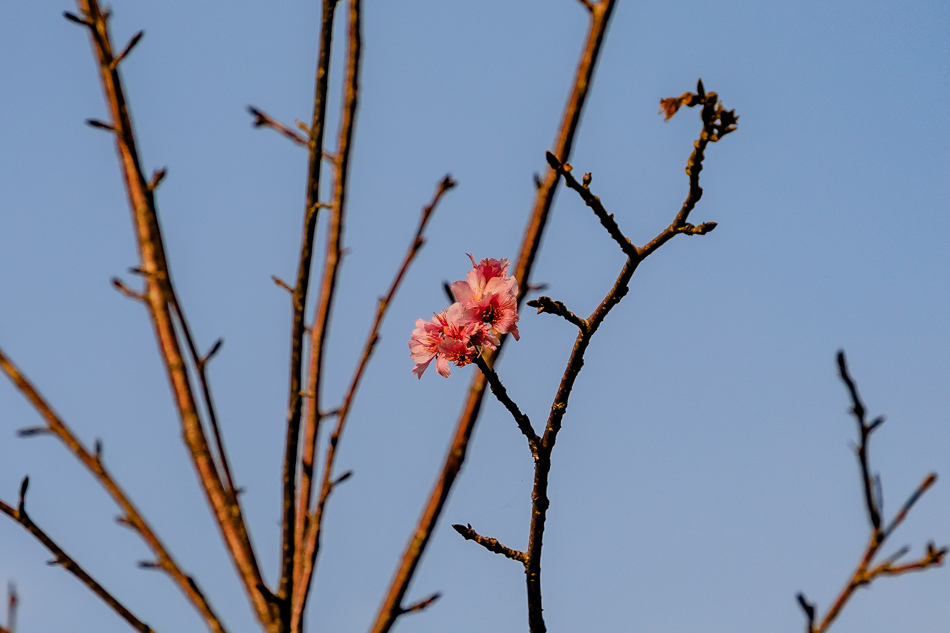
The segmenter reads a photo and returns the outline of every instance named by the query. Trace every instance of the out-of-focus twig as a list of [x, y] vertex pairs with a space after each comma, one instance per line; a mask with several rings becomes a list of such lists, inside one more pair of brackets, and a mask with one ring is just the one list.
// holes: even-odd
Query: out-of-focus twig
[[308, 146], [308, 139], [295, 130], [274, 119], [264, 112], [254, 106], [248, 105], [247, 110], [254, 118], [252, 125], [255, 127], [268, 127], [277, 131], [294, 142], [305, 147]]
[[[152, 629], [138, 618], [92, 577], [72, 558], [38, 526], [34, 523], [27, 513], [25, 507], [25, 499], [29, 478], [25, 476], [20, 488], [18, 507], [13, 507], [0, 500], [0, 511], [8, 516], [18, 523], [46, 548], [54, 556], [49, 564], [62, 566], [66, 570], [72, 574], [121, 617], [134, 629], [142, 633], [154, 633]], [[11, 633], [14, 627], [10, 624]]]
[[867, 421], [865, 406], [860, 397], [855, 383], [849, 373], [844, 352], [840, 350], [836, 356], [840, 378], [845, 383], [852, 401], [851, 412], [858, 425], [859, 442], [855, 449], [858, 457], [870, 530], [869, 540], [862, 557], [852, 575], [823, 618], [818, 618], [816, 605], [808, 600], [802, 592], [797, 595], [797, 599], [806, 617], [806, 633], [823, 633], [829, 629], [856, 589], [868, 585], [879, 576], [894, 576], [913, 571], [920, 571], [944, 564], [948, 547], [937, 548], [933, 542], [927, 544], [924, 554], [916, 560], [901, 564], [896, 563], [910, 550], [906, 546], [874, 566], [873, 561], [888, 538], [901, 523], [919, 499], [936, 481], [936, 474], [931, 473], [924, 478], [888, 525], [883, 524], [881, 513], [883, 506], [883, 498], [871, 475], [868, 453], [869, 440], [873, 431], [884, 422], [883, 416]]
[[0, 368], [45, 420], [47, 426], [28, 429], [21, 436], [38, 435], [37, 430], [41, 430], [58, 438], [98, 481], [122, 510], [121, 522], [136, 531], [142, 538], [156, 557], [156, 566], [167, 573], [200, 613], [213, 633], [225, 633], [225, 629], [220, 619], [193, 578], [184, 572], [128, 496], [113, 478], [103, 462], [101, 443], [97, 442], [95, 451], [90, 452], [56, 413], [26, 377], [0, 348]]
[[6, 623], [6, 627], [0, 627], [0, 633], [15, 633], [17, 614], [19, 603], [19, 599], [14, 582], [8, 582], [8, 593]]

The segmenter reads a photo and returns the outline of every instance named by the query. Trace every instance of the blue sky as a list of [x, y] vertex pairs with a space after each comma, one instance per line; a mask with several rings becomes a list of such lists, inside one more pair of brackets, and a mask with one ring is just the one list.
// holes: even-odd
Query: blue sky
[[[950, 4], [938, 2], [675, 2], [618, 4], [571, 161], [634, 241], [642, 244], [670, 222], [687, 191], [683, 167], [700, 124], [692, 110], [663, 123], [657, 101], [692, 88], [699, 77], [741, 116], [738, 131], [710, 148], [702, 179], [705, 194], [691, 220], [719, 222], [714, 234], [672, 241], [642, 265], [624, 302], [609, 316], [591, 347], [554, 456], [551, 511], [543, 563], [547, 621], [551, 631], [800, 631], [799, 590], [825, 608], [859, 559], [867, 535], [846, 393], [836, 376], [834, 353], [843, 346], [870, 411], [889, 416], [870, 448], [883, 479], [886, 515], [892, 514], [929, 470], [950, 476], [949, 288]], [[332, 326], [330, 393], [343, 391], [370, 322], [375, 299], [386, 288], [437, 181], [448, 171], [459, 181], [432, 221], [428, 242], [391, 312], [344, 441], [339, 467], [356, 473], [333, 497], [311, 611], [311, 630], [366, 630], [442, 460], [472, 369], [414, 379], [406, 345], [413, 321], [445, 306], [440, 283], [464, 277], [467, 254], [514, 258], [534, 193], [532, 173], [543, 170], [586, 27], [586, 13], [576, 0], [451, 3], [421, 1], [366, 3], [363, 88], [353, 163], [342, 295]], [[186, 457], [145, 311], [113, 290], [108, 281], [138, 262], [111, 140], [81, 121], [106, 117], [87, 35], [59, 16], [70, 4], [42, 1], [6, 5], [0, 44], [0, 343], [86, 442], [103, 437], [106, 461], [235, 631], [255, 629]], [[279, 482], [289, 326], [288, 300], [269, 276], [292, 277], [303, 202], [306, 154], [274, 133], [250, 128], [249, 103], [285, 121], [310, 118], [318, 3], [140, 3], [114, 0], [113, 36], [120, 43], [142, 28], [147, 33], [123, 69], [145, 164], [169, 169], [158, 198], [172, 269], [201, 345], [226, 341], [210, 372], [255, 542], [270, 581], [277, 566]], [[529, 517], [531, 461], [514, 421], [493, 401], [485, 407], [465, 469], [411, 591], [414, 598], [443, 591], [438, 605], [397, 625], [404, 632], [526, 630], [523, 577], [519, 566], [462, 540], [448, 525], [465, 522], [513, 547], [524, 548]], [[116, 508], [53, 439], [16, 440], [14, 430], [38, 419], [8, 382], [0, 384], [0, 497], [10, 502], [28, 472], [31, 516], [158, 631], [205, 630], [166, 577], [133, 568], [148, 553], [135, 535], [113, 523]], [[15, 580], [21, 593], [20, 631], [124, 631], [128, 628], [65, 572], [43, 565], [48, 555], [10, 520], [0, 521], [0, 580]], [[533, 281], [577, 312], [588, 313], [613, 282], [623, 257], [579, 198], [560, 191]], [[950, 612], [950, 576], [941, 570], [880, 581], [857, 595], [833, 631], [944, 631]], [[498, 369], [510, 392], [528, 414], [543, 419], [574, 337], [566, 324], [528, 309]], [[894, 537], [892, 547], [950, 543], [950, 485], [941, 479]]]

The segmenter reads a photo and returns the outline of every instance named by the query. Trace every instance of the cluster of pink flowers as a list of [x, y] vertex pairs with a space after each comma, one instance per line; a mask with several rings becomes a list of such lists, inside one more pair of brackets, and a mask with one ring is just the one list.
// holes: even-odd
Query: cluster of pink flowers
[[450, 375], [449, 362], [461, 367], [472, 362], [485, 348], [495, 349], [499, 343], [498, 335], [509, 333], [517, 340], [519, 336], [517, 306], [518, 285], [514, 277], [507, 275], [509, 260], [484, 259], [476, 263], [473, 256], [469, 254], [473, 267], [465, 279], [455, 282], [450, 287], [457, 301], [428, 321], [418, 319], [409, 341], [410, 355], [415, 364], [413, 372], [419, 379], [434, 358], [437, 370], [444, 378]]

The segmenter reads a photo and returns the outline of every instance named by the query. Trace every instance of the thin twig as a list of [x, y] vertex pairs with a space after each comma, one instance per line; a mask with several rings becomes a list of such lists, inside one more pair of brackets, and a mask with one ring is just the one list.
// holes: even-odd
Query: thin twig
[[587, 206], [591, 208], [601, 223], [605, 227], [609, 234], [629, 258], [637, 258], [641, 256], [638, 250], [622, 232], [612, 215], [607, 212], [600, 199], [591, 192], [589, 187], [589, 178], [585, 178], [588, 184], [582, 184], [573, 177], [570, 165], [562, 163], [550, 152], [546, 152], [546, 158], [550, 166], [563, 177], [567, 186], [579, 194]]
[[[332, 44], [334, 16], [337, 0], [323, 0], [318, 55], [315, 77], [315, 89], [309, 141], [307, 195], [296, 277], [292, 292], [292, 319], [290, 365], [284, 458], [282, 468], [282, 520], [280, 584], [278, 594], [288, 605], [294, 594], [295, 570], [300, 568], [295, 544], [301, 541], [305, 520], [297, 515], [297, 475], [301, 417], [303, 408], [303, 360], [304, 338], [306, 334], [305, 313], [309, 293], [316, 226], [320, 210], [323, 206], [320, 202], [320, 195], [329, 72]], [[303, 471], [308, 468], [304, 462]]]
[[112, 278], [112, 285], [123, 295], [134, 300], [141, 301], [148, 301], [143, 293], [135, 291], [130, 288], [118, 278]]
[[[330, 318], [333, 308], [343, 251], [342, 242], [346, 209], [350, 158], [358, 104], [362, 38], [361, 29], [361, 0], [349, 0], [347, 37], [348, 47], [344, 96], [337, 149], [335, 156], [332, 211], [329, 220], [327, 242], [320, 296], [317, 302], [316, 317], [311, 329], [309, 376], [308, 390], [314, 394], [307, 402], [304, 434], [301, 485], [298, 495], [295, 522], [289, 526], [296, 539], [294, 559], [284, 561], [284, 572], [292, 575], [291, 631], [300, 629], [309, 594], [317, 549], [315, 540], [312, 547], [301, 548], [313, 520], [318, 530], [324, 504], [332, 489], [332, 475], [329, 461], [323, 473], [319, 507], [313, 517], [310, 512], [314, 457], [321, 419], [323, 415], [321, 407], [322, 380]], [[331, 441], [331, 449], [335, 450], [337, 437]]]
[[[25, 509], [25, 491], [26, 485], [22, 485], [18, 507], [13, 507], [0, 500], [0, 511], [7, 515], [23, 527], [51, 553], [54, 557], [51, 563], [61, 566], [72, 574], [121, 617], [133, 628], [141, 633], [153, 633], [153, 629], [139, 619], [100, 584], [94, 579], [72, 558], [67, 554], [40, 528], [31, 519]], [[29, 479], [23, 479], [25, 484]]]
[[526, 437], [532, 455], [536, 461], [538, 457], [538, 446], [540, 439], [532, 426], [528, 416], [521, 411], [515, 402], [511, 399], [496, 373], [487, 363], [482, 356], [476, 356], [474, 362], [486, 377], [492, 391], [500, 403], [511, 413], [523, 435]]
[[[371, 629], [372, 633], [388, 633], [401, 613], [401, 605], [411, 580], [465, 459], [469, 442], [476, 423], [487, 384], [484, 374], [478, 373], [473, 378], [469, 393], [439, 475], [420, 518], [411, 536]], [[570, 155], [580, 119], [587, 97], [601, 48], [616, 0], [601, 0], [594, 8], [584, 46], [577, 65], [571, 93], [562, 116], [553, 152], [561, 160], [567, 160]], [[534, 206], [526, 228], [514, 273], [521, 290], [519, 305], [529, 285], [530, 276], [553, 201], [559, 177], [553, 169], [548, 169], [543, 181], [538, 188]], [[485, 359], [492, 366], [507, 337], [502, 335], [498, 349]]]
[[169, 575], [189, 600], [201, 614], [214, 633], [225, 633], [224, 626], [193, 578], [183, 571], [129, 497], [113, 478], [103, 463], [101, 444], [97, 442], [96, 450], [92, 453], [84, 447], [77, 437], [9, 358], [0, 349], [0, 368], [46, 421], [47, 426], [43, 427], [47, 432], [56, 436], [99, 482], [122, 510], [122, 523], [137, 531], [155, 556], [159, 567]]
[[555, 174], [565, 177], [569, 187], [578, 192], [626, 255], [627, 259], [612, 287], [589, 317], [583, 320], [569, 359], [551, 407], [535, 460], [535, 472], [532, 496], [532, 509], [528, 545], [525, 551], [525, 564], [528, 599], [529, 627], [531, 633], [543, 633], [547, 630], [544, 621], [541, 588], [541, 560], [547, 512], [550, 502], [547, 491], [551, 466], [551, 457], [575, 382], [584, 364], [584, 356], [592, 337], [610, 311], [629, 291], [629, 283], [641, 262], [677, 233], [706, 233], [716, 225], [710, 224], [694, 227], [684, 222], [700, 196], [699, 173], [703, 156], [702, 149], [711, 140], [709, 128], [714, 124], [709, 123], [710, 111], [704, 107], [703, 116], [704, 127], [686, 171], [690, 174], [690, 192], [685, 203], [671, 225], [665, 229], [646, 246], [639, 249], [626, 238], [599, 199], [589, 191], [590, 175], [585, 175], [583, 185], [574, 179], [568, 166], [551, 153], [546, 156]]
[[111, 65], [115, 67], [128, 55], [139, 42], [144, 35], [144, 31], [140, 30], [133, 36], [122, 51], [116, 56]]
[[690, 107], [702, 105], [701, 117], [704, 126], [698, 138], [694, 143], [694, 149], [689, 158], [685, 170], [689, 178], [689, 192], [673, 222], [652, 240], [638, 249], [644, 258], [677, 234], [701, 235], [714, 230], [717, 224], [710, 222], [696, 226], [686, 223], [689, 215], [702, 196], [703, 190], [699, 183], [706, 148], [710, 142], [717, 142], [725, 135], [735, 130], [738, 117], [733, 110], [728, 111], [723, 108], [716, 93], [706, 93], [700, 80], [697, 85], [697, 94], [685, 93], [677, 99], [664, 99], [660, 104], [666, 104], [668, 119], [680, 105], [671, 106], [670, 101]]
[[496, 539], [480, 535], [472, 529], [470, 524], [463, 526], [459, 524], [453, 524], [452, 527], [464, 538], [475, 542], [494, 553], [502, 555], [510, 559], [515, 560], [524, 564], [527, 560], [524, 552], [510, 548], [502, 544]]
[[868, 443], [872, 431], [884, 421], [882, 416], [868, 423], [866, 419], [866, 408], [860, 397], [855, 383], [849, 373], [844, 352], [839, 350], [837, 357], [839, 373], [848, 390], [852, 402], [851, 411], [859, 426], [859, 444], [857, 451], [862, 478], [870, 531], [869, 540], [861, 559], [850, 578], [820, 622], [816, 625], [815, 605], [807, 602], [800, 593], [799, 602], [806, 614], [806, 633], [823, 633], [828, 630], [857, 588], [868, 585], [878, 576], [894, 576], [913, 571], [920, 571], [943, 564], [949, 548], [936, 548], [933, 543], [928, 543], [925, 554], [920, 559], [899, 565], [895, 564], [909, 549], [904, 547], [872, 568], [872, 562], [889, 537], [902, 522], [919, 499], [937, 481], [934, 473], [928, 474], [903, 505], [888, 526], [882, 528], [880, 510], [883, 506], [883, 499], [880, 492], [874, 492], [868, 456]]
[[284, 124], [274, 119], [256, 107], [248, 105], [247, 110], [254, 118], [252, 125], [255, 127], [268, 127], [277, 131], [294, 142], [304, 147], [308, 146], [308, 142], [307, 138]]
[[[855, 384], [848, 372], [845, 355], [842, 350], [838, 352], [837, 361], [840, 377], [847, 387], [852, 400], [851, 411], [858, 425], [859, 435], [859, 443], [857, 450], [861, 471], [866, 507], [872, 527], [876, 530], [880, 528], [881, 521], [879, 503], [874, 491], [869, 463], [868, 444], [872, 428], [866, 422], [866, 409], [859, 395]], [[879, 426], [880, 421], [873, 426]]]
[[544, 313], [554, 314], [563, 318], [578, 327], [582, 332], [588, 330], [588, 324], [585, 320], [577, 316], [567, 308], [562, 302], [553, 300], [550, 297], [542, 296], [536, 299], [528, 301], [526, 305], [536, 308], [539, 314]]
[[226, 486], [225, 494], [229, 497], [229, 503], [234, 507], [239, 508], [239, 501], [235, 493], [237, 488], [234, 481], [219, 425], [216, 407], [211, 392], [210, 383], [207, 377], [207, 361], [219, 350], [224, 339], [218, 339], [211, 350], [204, 356], [199, 353], [183, 310], [176, 299], [172, 305], [181, 327], [193, 364], [197, 371], [199, 382], [215, 444], [220, 469], [224, 473]]
[[15, 633], [19, 599], [14, 582], [8, 582], [8, 596], [7, 605], [6, 628], [0, 628], [0, 633]]
[[[332, 433], [325, 462], [325, 472], [332, 473], [335, 462], [336, 448], [345, 426], [352, 403], [379, 338], [379, 332], [384, 318], [409, 268], [425, 241], [424, 236], [425, 230], [442, 196], [456, 184], [447, 174], [440, 182], [431, 202], [422, 210], [420, 221], [413, 239], [395, 276], [386, 294], [379, 299], [375, 317], [355, 371], [340, 408], [335, 413], [338, 422]], [[303, 542], [303, 566], [299, 577], [304, 580], [296, 585], [301, 592], [306, 592], [313, 577], [316, 556], [319, 552], [322, 529], [323, 513], [330, 491], [345, 478], [345, 474], [332, 482], [325, 495], [319, 500], [317, 509], [310, 517]]]
[[437, 592], [401, 610], [401, 614], [408, 614], [421, 611], [429, 607], [437, 601], [442, 596], [441, 592]]

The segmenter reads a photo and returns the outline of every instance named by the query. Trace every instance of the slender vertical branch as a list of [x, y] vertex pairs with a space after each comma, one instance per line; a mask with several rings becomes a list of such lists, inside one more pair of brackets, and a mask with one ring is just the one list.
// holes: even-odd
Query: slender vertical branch
[[[314, 458], [322, 415], [321, 404], [322, 375], [325, 358], [325, 346], [336, 290], [343, 250], [342, 241], [346, 208], [350, 156], [358, 106], [361, 51], [361, 0], [349, 0], [347, 40], [348, 48], [344, 98], [337, 150], [334, 157], [334, 184], [321, 291], [315, 320], [311, 327], [310, 359], [308, 392], [310, 396], [304, 433], [301, 488], [297, 500], [296, 554], [292, 561], [295, 585], [292, 589], [291, 631], [299, 631], [305, 609], [317, 551], [316, 542], [308, 533], [314, 530], [310, 508], [312, 489]], [[331, 475], [328, 470], [324, 474], [324, 487], [328, 486]], [[308, 541], [308, 546], [304, 548], [303, 543]]]
[[111, 117], [110, 127], [115, 140], [136, 233], [140, 258], [139, 269], [145, 278], [146, 288], [143, 296], [149, 311], [182, 426], [183, 436], [203, 490], [215, 517], [229, 553], [260, 621], [268, 626], [273, 620], [271, 605], [236, 497], [225, 489], [210, 449], [201, 421], [176, 326], [187, 327], [181, 319], [176, 325], [175, 313], [180, 313], [167, 262], [152, 189], [144, 176], [138, 154], [130, 115], [108, 31], [107, 15], [102, 12], [96, 0], [76, 0], [83, 17], [74, 19], [88, 28], [98, 61], [100, 78]]
[[[702, 148], [721, 137], [710, 134], [714, 120], [720, 118], [721, 106], [703, 109], [703, 129], [687, 168], [690, 178], [690, 191], [687, 202], [670, 225], [651, 241], [652, 247], [637, 248], [626, 236], [598, 198], [590, 190], [591, 175], [586, 173], [582, 184], [572, 176], [572, 168], [549, 151], [545, 157], [554, 173], [564, 178], [568, 187], [576, 191], [590, 208], [612, 238], [627, 256], [627, 260], [610, 290], [587, 319], [581, 319], [566, 309], [565, 305], [546, 297], [528, 303], [541, 310], [557, 314], [578, 326], [579, 332], [550, 410], [543, 434], [532, 445], [535, 469], [532, 496], [532, 509], [527, 549], [516, 558], [525, 565], [529, 628], [532, 633], [545, 633], [541, 584], [541, 560], [547, 512], [550, 505], [548, 490], [552, 454], [575, 382], [584, 363], [584, 356], [591, 339], [609, 312], [628, 292], [630, 280], [643, 260], [677, 233], [704, 234], [716, 227], [713, 222], [694, 227], [685, 221], [698, 199], [699, 181], [698, 176], [703, 158]], [[477, 361], [499, 399], [517, 419], [521, 415], [517, 408], [508, 402], [493, 371]], [[700, 82], [698, 87], [699, 95], [685, 93], [681, 99], [690, 98], [692, 105], [710, 103], [719, 104], [714, 92], [706, 96]], [[736, 117], [732, 111], [722, 118], [730, 120], [733, 131]], [[467, 539], [466, 531], [459, 530]]]
[[[371, 631], [375, 633], [384, 633], [389, 631], [403, 610], [401, 606], [411, 580], [466, 456], [469, 441], [479, 413], [487, 382], [483, 374], [478, 373], [474, 377], [450, 447], [446, 455], [442, 468], [395, 573], [388, 592], [382, 603]], [[603, 41], [616, 0], [602, 0], [593, 7], [589, 29], [576, 71], [572, 90], [563, 114], [552, 153], [564, 161], [569, 157]], [[518, 281], [522, 293], [519, 303], [523, 300], [557, 186], [558, 175], [550, 168], [539, 187], [533, 211], [526, 228], [514, 275]], [[501, 337], [499, 348], [484, 359], [491, 368], [507, 337]]]
[[858, 425], [859, 444], [856, 449], [861, 474], [870, 532], [866, 548], [857, 566], [823, 618], [818, 621], [816, 605], [808, 601], [802, 593], [798, 594], [797, 599], [806, 616], [806, 633], [823, 633], [828, 630], [858, 588], [868, 585], [879, 576], [894, 576], [913, 571], [919, 571], [942, 565], [948, 552], [948, 547], [937, 548], [932, 542], [927, 544], [924, 554], [916, 560], [898, 565], [897, 561], [910, 550], [906, 546], [876, 565], [872, 562], [889, 537], [902, 522], [919, 499], [936, 481], [936, 475], [931, 473], [925, 477], [888, 525], [882, 525], [881, 510], [884, 502], [879, 493], [875, 491], [868, 456], [868, 444], [872, 432], [883, 423], [884, 417], [877, 417], [869, 423], [866, 418], [866, 409], [860, 397], [855, 383], [849, 373], [844, 352], [838, 351], [837, 363], [841, 380], [845, 383], [852, 401], [851, 412]]
[[[333, 21], [337, 0], [323, 0], [321, 19], [319, 49], [315, 79], [315, 91], [309, 141], [309, 159], [306, 204], [295, 286], [292, 290], [292, 316], [290, 370], [285, 449], [282, 476], [282, 513], [281, 578], [278, 593], [288, 609], [293, 591], [296, 544], [303, 537], [304, 517], [296, 514], [297, 478], [300, 425], [302, 412], [303, 360], [304, 337], [306, 333], [305, 316], [311, 273], [316, 225], [320, 208], [320, 190], [326, 117], [326, 105], [333, 32]], [[304, 478], [312, 469], [312, 460], [303, 464]]]
[[326, 476], [333, 471], [338, 443], [346, 423], [351, 405], [378, 340], [382, 322], [411, 264], [424, 243], [424, 232], [442, 196], [456, 184], [447, 174], [440, 182], [432, 201], [423, 209], [417, 230], [410, 246], [387, 292], [378, 302], [376, 314], [359, 361], [340, 408], [336, 412], [337, 424], [331, 435], [324, 466], [324, 478], [316, 510], [310, 518], [302, 547], [303, 565], [295, 582], [296, 596], [293, 604], [305, 605], [314, 573], [316, 557], [320, 549], [324, 510], [330, 494], [340, 479], [332, 480]]

